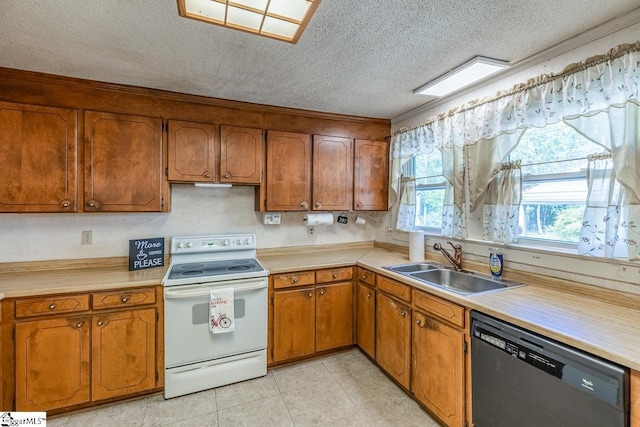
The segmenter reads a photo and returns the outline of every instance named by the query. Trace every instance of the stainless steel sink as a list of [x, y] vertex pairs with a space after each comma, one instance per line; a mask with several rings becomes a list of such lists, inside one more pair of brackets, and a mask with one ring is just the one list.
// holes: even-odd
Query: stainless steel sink
[[404, 274], [409, 273], [419, 272], [433, 270], [437, 269], [442, 268], [442, 266], [434, 264], [419, 262], [421, 263], [414, 263], [398, 265], [387, 267], [385, 268], [395, 272]]
[[503, 280], [499, 281], [471, 273], [442, 269], [436, 269], [438, 270], [422, 271], [405, 274], [409, 277], [414, 278], [428, 284], [465, 295], [475, 295], [507, 289], [524, 285], [520, 283], [512, 282]]

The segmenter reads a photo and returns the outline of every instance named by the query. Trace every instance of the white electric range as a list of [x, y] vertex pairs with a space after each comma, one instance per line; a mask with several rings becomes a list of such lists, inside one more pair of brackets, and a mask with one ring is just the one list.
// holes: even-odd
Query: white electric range
[[[268, 271], [256, 258], [256, 240], [254, 234], [227, 234], [175, 237], [171, 241], [171, 259], [169, 268], [163, 280], [164, 289], [165, 357], [165, 399], [266, 375], [267, 315], [267, 303]], [[209, 330], [210, 316], [210, 295], [212, 289], [234, 289], [234, 331], [215, 335]]]

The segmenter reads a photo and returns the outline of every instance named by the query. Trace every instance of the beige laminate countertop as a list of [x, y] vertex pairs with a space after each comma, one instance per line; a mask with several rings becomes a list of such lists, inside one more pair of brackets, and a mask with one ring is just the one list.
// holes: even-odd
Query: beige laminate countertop
[[154, 285], [160, 285], [167, 268], [161, 267], [135, 271], [129, 271], [127, 266], [116, 267], [81, 268], [64, 270], [57, 270], [35, 271], [15, 273], [0, 273], [0, 299], [32, 296], [61, 293], [82, 292]]
[[[259, 259], [272, 274], [286, 272], [347, 266], [356, 264], [469, 308], [475, 309], [631, 368], [640, 371], [640, 306], [615, 304], [604, 298], [599, 298], [597, 288], [592, 295], [574, 294], [568, 289], [561, 289], [536, 285], [531, 285], [488, 294], [467, 297], [430, 286], [383, 268], [409, 262], [407, 255], [379, 248], [353, 248], [345, 249], [314, 251], [304, 250], [298, 253], [282, 255], [260, 255]], [[14, 273], [0, 273], [0, 299], [60, 293], [82, 292], [160, 284], [167, 267], [129, 272], [126, 266], [118, 267], [84, 268]]]
[[488, 314], [636, 370], [640, 370], [640, 307], [622, 306], [600, 300], [597, 294], [591, 296], [575, 295], [570, 292], [536, 285], [530, 285], [497, 292], [468, 297], [427, 285], [386, 269], [383, 267], [409, 262], [408, 256], [380, 248], [366, 250], [344, 251], [309, 253], [292, 256], [281, 255], [260, 257], [261, 262], [273, 273], [347, 265], [350, 259], [355, 261], [351, 262], [461, 305]]

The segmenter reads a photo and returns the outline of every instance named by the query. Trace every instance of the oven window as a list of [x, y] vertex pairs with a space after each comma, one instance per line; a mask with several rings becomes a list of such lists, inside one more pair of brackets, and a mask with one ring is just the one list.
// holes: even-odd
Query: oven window
[[[204, 324], [208, 325], [209, 321], [209, 302], [205, 303], [197, 304], [192, 305], [192, 325]], [[234, 299], [234, 318], [237, 319], [245, 317], [245, 299]]]

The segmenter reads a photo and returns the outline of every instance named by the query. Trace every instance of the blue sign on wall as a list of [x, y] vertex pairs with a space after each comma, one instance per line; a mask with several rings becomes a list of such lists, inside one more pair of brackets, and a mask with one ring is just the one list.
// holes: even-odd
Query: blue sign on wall
[[151, 238], [147, 239], [129, 240], [129, 269], [130, 271], [164, 266], [164, 238]]

